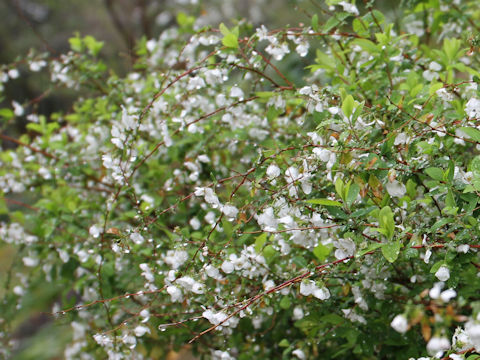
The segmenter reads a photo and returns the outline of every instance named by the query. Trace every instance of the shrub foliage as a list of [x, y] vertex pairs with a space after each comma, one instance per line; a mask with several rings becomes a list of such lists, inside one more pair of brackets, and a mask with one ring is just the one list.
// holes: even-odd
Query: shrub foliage
[[14, 353], [16, 344], [12, 335], [24, 307], [35, 307], [35, 293], [48, 286], [55, 300], [50, 312], [55, 325], [71, 324], [72, 337], [65, 349], [65, 358], [161, 358], [188, 345], [199, 357], [220, 359], [281, 358], [417, 358], [423, 356], [473, 359], [480, 348], [479, 212], [480, 172], [479, 26], [480, 14], [475, 1], [407, 1], [401, 17], [395, 23], [369, 3], [358, 5], [344, 1], [326, 0], [306, 25], [270, 30], [241, 21], [198, 29], [195, 17], [179, 14], [177, 24], [156, 39], [139, 41], [133, 70], [124, 77], [117, 76], [100, 60], [103, 43], [87, 35], [70, 38], [71, 51], [55, 58], [33, 53], [16, 63], [3, 65], [0, 75], [4, 83], [32, 71], [49, 74], [44, 93], [68, 90], [78, 95], [71, 109], [46, 116], [38, 112], [38, 100], [5, 102], [0, 114], [5, 130], [20, 116], [28, 121], [26, 133], [17, 138], [0, 134], [4, 149], [0, 152], [1, 240], [16, 251], [6, 279], [0, 314], [4, 356]]

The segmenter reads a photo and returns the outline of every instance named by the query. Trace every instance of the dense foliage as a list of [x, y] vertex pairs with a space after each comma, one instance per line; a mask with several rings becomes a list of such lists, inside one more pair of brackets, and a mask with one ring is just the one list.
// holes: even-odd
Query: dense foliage
[[21, 104], [15, 100], [0, 109], [4, 129], [23, 116], [28, 121], [27, 132], [17, 139], [1, 133], [0, 169], [1, 213], [0, 238], [16, 251], [5, 281], [4, 298], [0, 309], [2, 352], [7, 357], [15, 353], [19, 343], [14, 334], [22, 308], [34, 307], [37, 290], [48, 287], [55, 298], [53, 309], [37, 309], [50, 313], [56, 327], [68, 324], [72, 331], [63, 355], [68, 359], [126, 359], [161, 358], [188, 345], [199, 358], [229, 359], [292, 358], [426, 358], [476, 359], [480, 346], [480, 260], [479, 256], [480, 134], [479, 10], [476, 1], [441, 0], [407, 1], [395, 25], [369, 2], [358, 6], [346, 1], [326, 0], [308, 24], [269, 31], [265, 26], [256, 28], [244, 21], [199, 28], [195, 17], [178, 13], [177, 26], [163, 32], [159, 38], [139, 42], [134, 70], [124, 77], [116, 76], [101, 60], [102, 41], [79, 35], [70, 39], [71, 51], [58, 57], [32, 53], [27, 58], [1, 68], [0, 81], [13, 82], [28, 71], [49, 73], [45, 93], [68, 90], [79, 94], [72, 110], [46, 116], [36, 113], [37, 98]]

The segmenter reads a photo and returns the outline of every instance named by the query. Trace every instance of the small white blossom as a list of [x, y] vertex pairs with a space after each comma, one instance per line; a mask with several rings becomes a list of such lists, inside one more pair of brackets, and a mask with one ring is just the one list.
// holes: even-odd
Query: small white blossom
[[313, 291], [312, 295], [318, 299], [321, 300], [326, 300], [330, 298], [330, 294], [329, 290], [325, 287], [321, 287], [323, 288], [317, 288]]
[[15, 101], [12, 101], [12, 105], [14, 109], [14, 112], [15, 116], [19, 117], [24, 115], [24, 110], [23, 106], [19, 103]]
[[138, 325], [134, 330], [135, 336], [140, 337], [141, 337], [147, 333], [150, 333], [150, 329], [147, 327], [142, 325]]
[[233, 86], [230, 91], [230, 96], [234, 98], [243, 98], [244, 94], [243, 90], [237, 86]]
[[235, 206], [227, 204], [222, 207], [222, 211], [227, 218], [231, 219], [235, 219], [239, 211]]
[[225, 321], [228, 316], [223, 312], [215, 312], [209, 309], [206, 309], [202, 314], [202, 316], [208, 320], [211, 324], [216, 325], [217, 325]]
[[191, 227], [195, 230], [196, 230], [200, 229], [201, 225], [201, 223], [197, 217], [193, 217], [195, 218], [190, 219], [189, 223]]
[[469, 321], [465, 326], [465, 334], [467, 335], [470, 342], [477, 352], [480, 351], [480, 324], [479, 322]]
[[164, 257], [164, 261], [174, 269], [174, 270], [177, 269], [185, 263], [188, 259], [188, 254], [186, 251], [176, 250], [168, 250], [166, 255]]
[[293, 311], [293, 319], [295, 320], [299, 320], [303, 318], [304, 316], [304, 312], [302, 308], [298, 306], [296, 306]]
[[136, 232], [134, 232], [130, 235], [130, 239], [136, 244], [139, 245], [143, 243], [144, 242], [144, 238], [143, 237], [140, 233]]
[[281, 172], [279, 167], [275, 164], [270, 164], [267, 169], [266, 172], [268, 178], [272, 179], [277, 177], [280, 176]]
[[228, 274], [228, 273], [232, 273], [234, 270], [234, 264], [230, 261], [227, 260], [223, 262], [221, 266], [222, 271], [223, 271]]
[[100, 236], [102, 229], [96, 225], [92, 225], [89, 230], [89, 234], [94, 238], [98, 238]]
[[354, 255], [356, 250], [356, 246], [354, 242], [350, 239], [339, 239], [338, 241], [334, 241], [333, 245], [337, 248], [334, 255], [338, 260], [343, 259]]
[[169, 285], [166, 290], [167, 292], [171, 297], [171, 301], [174, 302], [180, 302], [183, 300], [183, 296], [181, 290], [177, 287], [173, 285]]
[[470, 118], [476, 118], [480, 117], [480, 100], [476, 98], [471, 98], [467, 103], [465, 109], [465, 111]]
[[431, 338], [427, 344], [427, 351], [429, 355], [436, 357], [440, 357], [443, 355], [444, 351], [448, 350], [450, 347], [450, 342], [448, 338], [435, 336]]
[[29, 65], [30, 70], [34, 72], [38, 72], [39, 71], [44, 67], [47, 65], [46, 61], [42, 60], [38, 60], [36, 61], [32, 61]]
[[387, 192], [388, 192], [390, 196], [395, 197], [403, 197], [406, 193], [406, 188], [404, 184], [394, 179], [391, 183], [390, 180], [386, 185]]
[[447, 281], [450, 277], [450, 272], [449, 268], [445, 266], [441, 266], [434, 275], [441, 281]]
[[343, 7], [344, 11], [351, 13], [358, 16], [359, 14], [359, 12], [356, 6], [352, 4], [345, 1], [342, 1], [337, 4], [340, 5]]
[[292, 351], [292, 355], [293, 355], [300, 359], [301, 360], [305, 360], [306, 358], [306, 356], [304, 352], [300, 349], [295, 349], [297, 350]]
[[395, 317], [391, 323], [391, 327], [396, 331], [403, 334], [408, 330], [408, 321], [406, 317], [404, 315], [400, 314], [396, 316]]
[[449, 302], [451, 299], [455, 298], [457, 294], [455, 290], [451, 289], [447, 289], [440, 294], [440, 298], [445, 302]]

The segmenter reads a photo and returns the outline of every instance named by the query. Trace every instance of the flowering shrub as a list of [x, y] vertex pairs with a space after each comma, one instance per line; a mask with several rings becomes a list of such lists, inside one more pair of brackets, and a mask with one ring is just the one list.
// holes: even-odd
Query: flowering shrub
[[327, 0], [308, 25], [271, 31], [239, 20], [236, 25], [198, 28], [193, 17], [178, 16], [178, 26], [139, 44], [134, 70], [123, 78], [111, 73], [99, 57], [103, 44], [89, 36], [71, 38], [71, 52], [52, 59], [42, 53], [1, 68], [0, 80], [13, 81], [27, 71], [45, 71], [51, 76], [48, 92], [67, 88], [79, 94], [71, 111], [53, 113], [49, 118], [36, 112], [35, 103], [12, 102], [0, 110], [4, 128], [21, 116], [28, 120], [27, 133], [16, 139], [2, 133], [1, 142], [17, 144], [0, 152], [1, 240], [16, 249], [0, 313], [4, 356], [14, 353], [17, 342], [12, 336], [17, 312], [33, 303], [36, 290], [47, 285], [58, 295], [50, 312], [56, 325], [71, 324], [72, 336], [64, 351], [65, 359], [161, 358], [188, 345], [196, 356], [215, 359], [284, 358], [427, 358], [476, 359], [480, 350], [479, 207], [480, 183], [480, 111], [478, 35], [479, 14], [475, 1], [408, 1], [404, 14], [395, 25], [369, 3], [359, 6], [347, 1]]

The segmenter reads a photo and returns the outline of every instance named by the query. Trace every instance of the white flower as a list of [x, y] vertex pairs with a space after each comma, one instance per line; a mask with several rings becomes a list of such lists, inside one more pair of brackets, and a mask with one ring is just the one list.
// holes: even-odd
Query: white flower
[[312, 294], [317, 288], [314, 281], [310, 280], [305, 280], [301, 282], [300, 287], [300, 294], [306, 296], [308, 296]]
[[394, 141], [394, 145], [406, 144], [410, 141], [410, 137], [405, 133], [402, 132], [397, 135]]
[[436, 93], [442, 100], [446, 102], [450, 102], [454, 100], [454, 96], [452, 93], [448, 92], [446, 88], [442, 88], [438, 90], [437, 89]]
[[472, 322], [474, 321], [469, 321], [465, 326], [465, 332], [469, 339], [471, 344], [475, 349], [477, 352], [480, 351], [480, 323]]
[[227, 204], [222, 207], [222, 211], [226, 217], [233, 220], [234, 219], [235, 219], [239, 211], [235, 206]]
[[391, 197], [403, 197], [406, 193], [406, 188], [404, 184], [396, 180], [387, 183], [386, 186], [387, 191]]
[[303, 41], [298, 44], [295, 50], [300, 55], [298, 56], [305, 57], [308, 53], [309, 47], [309, 43]]
[[18, 285], [13, 288], [13, 293], [18, 296], [23, 296], [25, 292], [23, 288], [20, 286]]
[[391, 323], [391, 327], [396, 331], [403, 334], [408, 330], [408, 321], [404, 315], [400, 314], [396, 316], [395, 317]]
[[298, 358], [302, 360], [306, 359], [306, 356], [304, 352], [300, 349], [297, 349], [292, 352], [292, 355], [294, 355]]
[[223, 262], [221, 266], [222, 271], [223, 271], [228, 274], [234, 271], [234, 264], [231, 262], [227, 260]]
[[15, 101], [12, 101], [12, 105], [14, 109], [14, 112], [15, 116], [19, 117], [24, 115], [24, 110], [23, 106], [19, 103]]
[[204, 197], [206, 202], [210, 204], [213, 208], [217, 208], [220, 207], [220, 203], [218, 198], [214, 192], [211, 188], [204, 188]]
[[244, 94], [242, 89], [237, 86], [233, 86], [230, 91], [230, 96], [234, 98], [243, 98]]
[[429, 263], [431, 255], [432, 255], [432, 253], [431, 249], [427, 249], [424, 257], [424, 261], [427, 265]]
[[182, 293], [180, 289], [177, 287], [173, 285], [171, 285], [166, 288], [167, 292], [171, 297], [171, 301], [174, 302], [181, 302], [183, 299]]
[[208, 163], [210, 162], [210, 158], [205, 154], [200, 154], [202, 155], [199, 155], [197, 159], [199, 159], [197, 160], [203, 163]]
[[221, 312], [222, 311], [216, 313], [209, 309], [206, 309], [202, 314], [202, 316], [208, 320], [211, 324], [216, 325], [217, 325], [223, 322], [228, 317], [225, 313]]
[[143, 243], [144, 242], [144, 238], [143, 237], [140, 233], [136, 232], [134, 232], [130, 235], [130, 239], [136, 244], [139, 245]]
[[205, 271], [207, 275], [208, 276], [215, 279], [220, 280], [221, 278], [221, 276], [219, 271], [217, 268], [210, 264], [205, 269]]
[[37, 60], [39, 61], [32, 61], [29, 65], [31, 71], [36, 72], [40, 71], [41, 69], [47, 65], [46, 61], [42, 60]]
[[480, 100], [476, 98], [471, 98], [467, 103], [465, 109], [465, 111], [470, 118], [475, 118], [480, 117]]
[[256, 29], [256, 33], [259, 39], [259, 41], [266, 40], [268, 37], [268, 29], [263, 25], [261, 25], [261, 27]]
[[337, 4], [340, 5], [343, 7], [344, 11], [351, 13], [358, 16], [359, 14], [359, 12], [356, 6], [345, 1], [342, 1]]
[[164, 262], [172, 267], [172, 269], [177, 269], [185, 263], [188, 259], [188, 254], [186, 251], [174, 250], [168, 250], [166, 255], [164, 257]]
[[135, 335], [138, 337], [142, 337], [144, 334], [149, 333], [150, 333], [150, 329], [147, 327], [142, 325], [138, 325], [134, 330]]
[[442, 282], [436, 282], [433, 287], [429, 290], [429, 296], [433, 299], [437, 299], [439, 298], [441, 294], [441, 290], [442, 290], [445, 284]]
[[270, 164], [267, 169], [266, 172], [268, 178], [272, 179], [277, 177], [280, 176], [281, 172], [279, 167], [275, 164]]
[[335, 252], [335, 256], [338, 260], [346, 258], [354, 255], [356, 248], [356, 246], [354, 242], [350, 239], [339, 239], [338, 241], [334, 241], [333, 245], [337, 248]]
[[455, 290], [451, 289], [447, 289], [440, 294], [440, 298], [445, 302], [449, 302], [452, 298], [456, 297], [457, 294]]
[[[457, 327], [454, 334], [452, 338], [452, 346], [455, 350], [460, 351], [462, 351], [472, 347], [472, 344], [469, 337], [464, 329]], [[469, 321], [466, 325], [466, 327], [468, 327], [470, 323]]]
[[448, 338], [435, 336], [430, 339], [430, 340], [427, 345], [427, 351], [429, 355], [436, 357], [441, 357], [444, 351], [448, 350], [450, 347], [450, 342]]
[[13, 68], [8, 71], [8, 75], [11, 79], [15, 79], [18, 78], [19, 74], [19, 71], [17, 69]]
[[295, 320], [299, 320], [303, 318], [304, 316], [304, 312], [302, 308], [298, 306], [296, 306], [293, 311], [293, 319]]
[[275, 60], [280, 61], [286, 54], [290, 52], [289, 47], [288, 49], [288, 44], [284, 42], [280, 44], [275, 40], [276, 41], [270, 43], [265, 50], [268, 53], [273, 56]]
[[318, 299], [321, 300], [325, 300], [330, 298], [330, 294], [329, 290], [325, 287], [321, 287], [323, 288], [317, 288], [313, 291], [312, 295]]
[[25, 266], [30, 267], [34, 267], [38, 265], [39, 261], [39, 259], [32, 257], [23, 257], [22, 259]]
[[93, 337], [96, 342], [100, 345], [102, 346], [106, 346], [111, 345], [113, 341], [107, 335], [99, 334], [95, 334]]
[[440, 267], [435, 274], [436, 277], [441, 281], [447, 281], [450, 277], [450, 273], [449, 268], [443, 265], [443, 266]]
[[89, 234], [94, 238], [98, 238], [99, 237], [102, 230], [101, 228], [96, 225], [92, 225], [89, 230]]
[[201, 225], [201, 224], [198, 218], [196, 217], [192, 218], [189, 222], [190, 226], [195, 230], [196, 230], [200, 229]]

